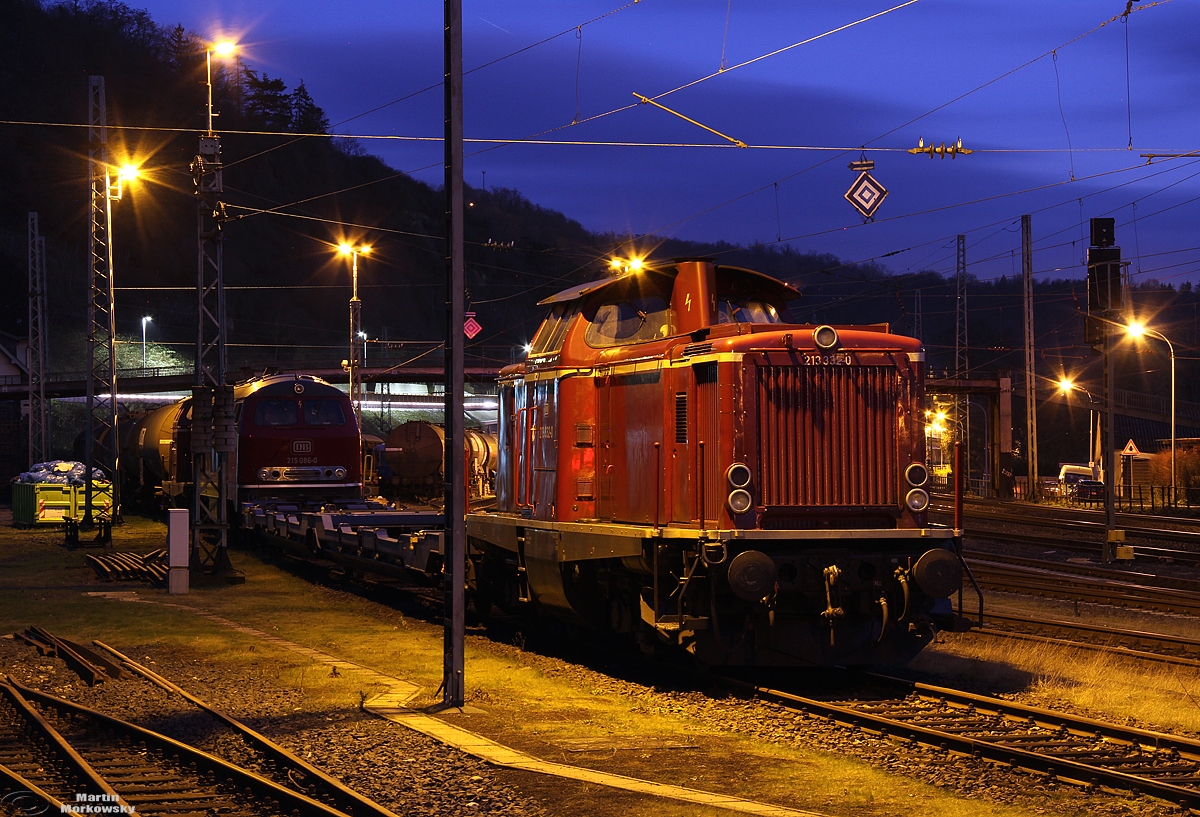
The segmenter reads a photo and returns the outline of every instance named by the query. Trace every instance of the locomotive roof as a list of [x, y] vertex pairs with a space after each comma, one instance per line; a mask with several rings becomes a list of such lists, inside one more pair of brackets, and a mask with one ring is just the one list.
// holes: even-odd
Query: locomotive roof
[[243, 399], [251, 395], [270, 396], [311, 394], [333, 396], [344, 394], [340, 390], [323, 380], [311, 375], [295, 373], [278, 373], [235, 385], [235, 394], [238, 399]]
[[[539, 306], [573, 301], [609, 288], [616, 289], [626, 283], [639, 277], [654, 275], [672, 278], [677, 274], [677, 267], [673, 266], [648, 268], [578, 285], [562, 291], [539, 302]], [[720, 275], [740, 277], [759, 288], [765, 289], [778, 296], [785, 302], [800, 297], [800, 292], [790, 285], [765, 274], [756, 271], [738, 267], [717, 265], [716, 270]]]

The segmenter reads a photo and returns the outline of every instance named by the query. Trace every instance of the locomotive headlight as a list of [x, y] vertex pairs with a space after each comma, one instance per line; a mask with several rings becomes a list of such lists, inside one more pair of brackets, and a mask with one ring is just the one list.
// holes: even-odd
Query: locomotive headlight
[[750, 484], [752, 476], [751, 472], [748, 466], [742, 463], [734, 463], [727, 468], [726, 477], [730, 486], [734, 488], [745, 488]]
[[907, 481], [910, 485], [918, 487], [924, 485], [928, 481], [929, 475], [928, 469], [923, 463], [917, 462], [913, 462], [906, 467], [904, 474]]
[[346, 475], [346, 469], [339, 467], [334, 470], [334, 474], [335, 478], [339, 479], [343, 479]]
[[834, 328], [828, 325], [823, 325], [816, 328], [813, 332], [813, 341], [818, 348], [828, 351], [836, 347], [839, 342], [838, 334]]
[[928, 493], [922, 488], [914, 488], [908, 492], [905, 499], [905, 503], [909, 510], [916, 512], [924, 511], [930, 505], [930, 498]]
[[261, 468], [259, 472], [259, 476], [260, 480], [265, 480], [269, 479], [270, 473], [268, 468]]
[[733, 514], [738, 515], [745, 513], [752, 507], [753, 501], [750, 493], [746, 489], [739, 488], [730, 492], [727, 498], [727, 503], [730, 510]]

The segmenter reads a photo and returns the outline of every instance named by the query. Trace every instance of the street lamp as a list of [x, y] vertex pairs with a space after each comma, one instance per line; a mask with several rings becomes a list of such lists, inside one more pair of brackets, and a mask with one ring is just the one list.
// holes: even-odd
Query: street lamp
[[1132, 337], [1139, 337], [1146, 335], [1160, 340], [1167, 344], [1169, 352], [1171, 390], [1170, 388], [1171, 464], [1172, 501], [1174, 505], [1177, 487], [1176, 480], [1176, 417], [1175, 356], [1172, 344], [1164, 335], [1141, 324], [1134, 322], [1127, 327], [1128, 334]]
[[1097, 480], [1097, 454], [1095, 440], [1096, 423], [1095, 419], [1096, 407], [1101, 405], [1091, 394], [1087, 389], [1074, 383], [1070, 378], [1064, 376], [1058, 383], [1059, 389], [1062, 394], [1067, 395], [1076, 390], [1083, 392], [1088, 397], [1089, 413], [1089, 465], [1092, 469], [1092, 478]]
[[141, 320], [142, 336], [142, 347], [143, 354], [142, 371], [144, 377], [147, 362], [146, 349], [146, 329], [147, 323], [152, 321], [152, 317], [148, 316], [144, 316]]
[[360, 450], [362, 433], [361, 392], [361, 379], [359, 369], [363, 362], [359, 354], [361, 338], [365, 338], [365, 334], [361, 331], [360, 303], [357, 290], [357, 261], [359, 254], [369, 254], [372, 248], [366, 245], [354, 246], [343, 242], [338, 247], [340, 254], [352, 256], [352, 295], [349, 303], [350, 329], [350, 358], [348, 363], [350, 394], [353, 403], [360, 436]]
[[227, 56], [235, 52], [237, 46], [233, 43], [227, 41], [206, 46], [207, 86], [207, 137], [214, 137], [212, 125], [213, 116], [212, 87], [212, 55], [215, 51], [219, 56]]

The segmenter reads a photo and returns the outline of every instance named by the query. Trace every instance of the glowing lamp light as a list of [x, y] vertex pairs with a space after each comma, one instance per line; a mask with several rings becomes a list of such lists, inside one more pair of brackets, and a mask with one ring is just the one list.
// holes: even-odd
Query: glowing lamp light
[[1068, 393], [1074, 388], [1074, 382], [1067, 378], [1064, 378], [1060, 380], [1058, 385], [1061, 392]]
[[222, 56], [227, 56], [236, 50], [236, 45], [232, 42], [227, 41], [218, 43], [213, 46], [213, 51]]
[[131, 180], [139, 177], [140, 173], [140, 169], [136, 165], [126, 164], [120, 168], [118, 175], [123, 180]]
[[639, 271], [643, 268], [644, 264], [643, 260], [639, 258], [633, 258], [629, 263], [629, 268], [634, 271]]
[[1144, 325], [1135, 322], [1130, 324], [1127, 329], [1129, 335], [1135, 337], [1141, 337], [1146, 333], [1146, 329]]

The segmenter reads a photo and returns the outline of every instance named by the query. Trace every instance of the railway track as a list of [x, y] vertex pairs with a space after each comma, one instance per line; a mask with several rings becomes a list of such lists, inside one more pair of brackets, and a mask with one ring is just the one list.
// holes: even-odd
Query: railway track
[[339, 809], [352, 817], [397, 817], [394, 813], [357, 793], [326, 773], [284, 749], [270, 739], [229, 716], [110, 646], [95, 640], [95, 645], [115, 655], [124, 667], [163, 689], [185, 699], [243, 739], [259, 756], [258, 764], [265, 775], [283, 768], [284, 774], [280, 784], [298, 787], [306, 795]]
[[874, 733], [940, 748], [944, 751], [973, 756], [1083, 786], [1147, 794], [1189, 808], [1200, 808], [1200, 741], [1073, 716], [999, 699], [886, 677], [869, 675], [874, 691], [860, 699], [821, 700], [746, 683], [733, 683], [792, 712], [801, 712]]
[[[10, 790], [18, 795], [23, 813], [116, 813], [189, 817], [218, 814], [234, 817], [277, 817], [284, 814], [305, 817], [356, 817], [250, 770], [244, 769], [173, 739], [21, 685], [11, 680], [0, 684], [0, 771]], [[285, 776], [292, 770], [280, 764], [276, 772]]]
[[1056, 570], [1026, 567], [974, 559], [968, 562], [975, 579], [982, 588], [1002, 592], [1140, 609], [1156, 612], [1189, 615], [1200, 615], [1200, 596], [1195, 589], [1181, 589], [1140, 584], [1106, 577], [1095, 577]]
[[[975, 630], [981, 634], [1002, 637], [1030, 638], [1073, 648], [1103, 651], [1144, 660], [1200, 667], [1200, 640], [1167, 634], [1096, 625], [1083, 622], [1056, 620], [988, 610], [985, 627]], [[1039, 635], [1047, 633], [1068, 635], [1070, 640]]]
[[[1031, 526], [1049, 527], [1102, 537], [1106, 530], [1104, 522], [1078, 519], [1079, 511], [1072, 511], [1072, 518], [1064, 518], [1055, 513], [1031, 515], [1028, 507], [1019, 511], [982, 509], [973, 507], [964, 511], [967, 523], [965, 533], [969, 536], [988, 536], [1019, 540], [1028, 539], [1030, 544], [1042, 544], [1057, 540], [1044, 535], [1001, 532], [971, 524], [972, 520]], [[1146, 518], [1135, 515], [1120, 514], [1117, 523], [1129, 538], [1185, 544], [1190, 548], [1157, 548], [1146, 545], [1136, 545], [1135, 549], [1140, 555], [1192, 564], [1200, 564], [1200, 525], [1194, 522], [1167, 517], [1151, 518], [1162, 524], [1180, 524], [1184, 529], [1145, 526]], [[931, 508], [931, 513], [943, 516], [953, 516], [953, 507], [949, 505], [938, 505]], [[1099, 549], [1100, 543], [1079, 541], [1090, 549]], [[1089, 515], [1096, 512], [1083, 511]]]
[[[984, 518], [971, 513], [964, 531], [966, 537], [1092, 554], [1100, 554], [1103, 548], [1103, 542], [1069, 538], [1057, 533], [1048, 534], [1023, 531], [1000, 530], [969, 524], [972, 518]], [[1136, 542], [1132, 543], [1135, 558], [1144, 558], [1192, 566], [1200, 566], [1200, 535], [1177, 531], [1153, 531], [1149, 529], [1124, 528], [1129, 538], [1167, 538], [1168, 534], [1173, 535], [1172, 541], [1181, 541], [1191, 544], [1193, 549], [1159, 547]], [[1102, 535], [1105, 529], [1101, 523], [1056, 520], [1040, 517], [993, 514], [985, 517], [994, 521], [1025, 526], [1038, 526], [1058, 528]], [[950, 511], [934, 511], [946, 515]]]

